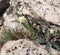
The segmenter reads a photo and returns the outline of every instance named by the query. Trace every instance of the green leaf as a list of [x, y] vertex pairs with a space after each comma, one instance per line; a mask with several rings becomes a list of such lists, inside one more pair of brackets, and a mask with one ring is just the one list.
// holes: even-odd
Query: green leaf
[[46, 45], [45, 49], [49, 52], [50, 46], [47, 42]]
[[45, 43], [45, 40], [44, 40], [36, 34], [35, 34], [31, 36], [31, 39], [35, 41], [36, 44], [40, 44], [43, 43], [41, 44]]
[[60, 45], [56, 44], [58, 43], [53, 43], [52, 46], [53, 48], [59, 51], [60, 51]]
[[32, 27], [29, 27], [31, 26], [26, 23], [22, 23], [24, 27], [28, 30], [32, 32], [33, 31]]
[[10, 39], [14, 37], [11, 36], [13, 36], [10, 30], [8, 30], [10, 29], [6, 30], [1, 34], [3, 35], [0, 39], [0, 43], [4, 43], [9, 40], [12, 40]]

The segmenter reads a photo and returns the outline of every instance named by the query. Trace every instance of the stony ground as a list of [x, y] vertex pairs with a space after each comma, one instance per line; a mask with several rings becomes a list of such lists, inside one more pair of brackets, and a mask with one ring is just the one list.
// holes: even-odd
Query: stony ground
[[[19, 39], [21, 40], [14, 41], [10, 41], [5, 44], [2, 49], [1, 54], [2, 55], [60, 55], [60, 53], [57, 51], [51, 48], [49, 53], [47, 50], [46, 51], [44, 44], [43, 46], [41, 45], [36, 46], [33, 42], [27, 39]], [[10, 47], [9, 48], [9, 46], [10, 46]]]
[[[6, 41], [9, 41], [3, 45], [2, 49], [0, 47], [1, 51], [1, 55], [19, 55], [17, 54], [22, 55], [60, 55], [60, 51], [59, 51], [55, 49], [51, 48], [51, 46], [50, 46], [50, 50], [48, 51], [44, 48], [46, 47], [44, 43], [44, 45], [36, 45], [34, 42], [34, 41], [27, 39], [25, 39], [27, 35], [28, 37], [30, 34], [30, 32], [24, 28], [22, 24], [18, 23], [17, 20], [20, 16], [24, 16], [26, 17], [28, 22], [26, 22], [30, 24], [29, 25], [33, 28], [35, 33], [39, 35], [39, 37], [41, 36], [47, 43], [48, 41], [50, 45], [50, 41], [51, 42], [52, 42], [54, 43], [51, 43], [52, 45], [57, 42], [57, 43], [60, 47], [60, 35], [56, 35], [59, 34], [60, 34], [60, 0], [10, 0], [9, 4], [10, 2], [10, 5], [8, 9], [7, 9], [3, 16], [4, 20], [3, 24], [0, 26], [0, 40], [4, 40], [4, 41], [0, 41], [0, 42], [4, 43]], [[7, 32], [9, 34], [7, 39], [5, 38], [6, 34], [5, 37], [3, 34], [5, 30], [6, 30], [8, 29], [13, 33], [11, 34], [10, 32], [10, 34]], [[13, 34], [14, 41], [9, 37]], [[47, 34], [45, 33], [46, 29], [50, 32]], [[3, 44], [0, 44], [1, 47], [2, 45]], [[18, 39], [20, 40], [15, 40]], [[52, 41], [56, 41], [54, 42]]]

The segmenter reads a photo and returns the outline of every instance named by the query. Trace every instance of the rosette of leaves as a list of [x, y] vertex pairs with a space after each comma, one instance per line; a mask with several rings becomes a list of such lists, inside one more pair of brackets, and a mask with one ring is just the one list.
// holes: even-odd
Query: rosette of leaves
[[[60, 47], [59, 46], [58, 44], [56, 44], [57, 42], [55, 42], [53, 41], [53, 42], [51, 40], [53, 40], [53, 37], [55, 38], [55, 37], [60, 36], [60, 32], [55, 32], [51, 34], [50, 32], [50, 28], [48, 27], [48, 25], [45, 25], [46, 26], [44, 30], [46, 31], [44, 32], [44, 38], [41, 38], [41, 35], [43, 35], [40, 33], [40, 35], [38, 35], [38, 33], [35, 32], [34, 28], [31, 25], [30, 26], [28, 21], [27, 18], [24, 17], [24, 16], [19, 17], [17, 20], [18, 22], [24, 26], [25, 29], [29, 30], [25, 34], [27, 36], [27, 38], [31, 39], [31, 40], [34, 40], [34, 42], [39, 44], [45, 44], [46, 45], [46, 49], [49, 50], [50, 48], [49, 47], [52, 47], [50, 45], [52, 45], [54, 49], [55, 48], [55, 49], [59, 50]], [[44, 26], [42, 28], [41, 32], [43, 32], [43, 28]], [[52, 44], [54, 42], [54, 44]], [[44, 24], [41, 24], [44, 25]], [[45, 38], [47, 38], [45, 39]], [[52, 38], [51, 37], [52, 37]], [[57, 45], [58, 45], [58, 46]], [[57, 46], [57, 47], [56, 47]]]
[[40, 44], [46, 42], [38, 35], [36, 34], [38, 33], [35, 33], [33, 28], [29, 25], [28, 20], [23, 16], [22, 16], [18, 18], [17, 21], [18, 22], [24, 26], [24, 28], [28, 30], [25, 34], [27, 37], [28, 38], [32, 40], [34, 40], [35, 43]]

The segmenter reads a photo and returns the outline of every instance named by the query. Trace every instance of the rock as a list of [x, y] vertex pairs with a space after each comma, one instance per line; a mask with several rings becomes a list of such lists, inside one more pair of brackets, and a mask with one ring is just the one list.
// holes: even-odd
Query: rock
[[[32, 24], [32, 27], [33, 25], [36, 24], [36, 27], [33, 27], [37, 29], [37, 23], [39, 23], [39, 27], [41, 26], [41, 23], [43, 27], [42, 28], [45, 26], [47, 27], [48, 25], [45, 25], [46, 23], [43, 21], [43, 24], [42, 24], [42, 21], [40, 21], [40, 19], [46, 20], [45, 21], [53, 23], [53, 24], [58, 24], [55, 26], [60, 25], [60, 6], [58, 5], [59, 4], [59, 0], [56, 2], [56, 0], [53, 1], [53, 0], [14, 0], [12, 1], [12, 0], [10, 0], [10, 7], [7, 9], [7, 11], [5, 12], [5, 14], [4, 14], [5, 16], [4, 16], [5, 22], [4, 22], [4, 26], [8, 26], [9, 28], [15, 28], [16, 27], [16, 22], [11, 20], [17, 19], [19, 16], [28, 15], [29, 22]], [[39, 30], [40, 28], [38, 28]], [[56, 6], [55, 3], [56, 3]], [[40, 17], [42, 17], [40, 18]], [[50, 26], [51, 27], [51, 25]], [[11, 22], [10, 21], [11, 21]], [[33, 24], [32, 23], [33, 23]]]
[[[35, 54], [40, 55], [40, 54], [43, 55], [49, 55], [48, 51], [46, 49], [45, 51], [45, 46], [41, 46], [41, 45], [38, 46], [36, 45], [31, 41], [27, 39], [20, 39], [16, 41], [9, 41], [6, 43], [4, 45], [1, 50], [1, 55], [14, 55], [12, 54], [17, 55], [37, 55]], [[52, 49], [51, 51], [54, 51], [50, 53], [52, 54], [50, 55], [55, 55], [55, 51], [57, 55], [58, 55], [59, 51], [58, 53], [57, 51]]]
[[[21, 0], [17, 0], [19, 1], [12, 2], [11, 0], [10, 4], [11, 2], [11, 6], [17, 6], [16, 9], [13, 10], [19, 9], [17, 11], [18, 15], [20, 12], [21, 16], [22, 14], [25, 15], [27, 14], [28, 15], [32, 17], [36, 17], [34, 18], [38, 17], [42, 17], [40, 18], [44, 19], [49, 22], [53, 22], [52, 23], [60, 25], [60, 0], [23, 0], [25, 1]], [[16, 4], [15, 5], [15, 3], [16, 3]]]
[[48, 54], [46, 50], [44, 50], [44, 47], [40, 46], [41, 47], [37, 47], [36, 44], [35, 46], [33, 42], [25, 39], [19, 39], [21, 40], [14, 41], [10, 41], [6, 43], [3, 47], [1, 51], [1, 55], [14, 55], [12, 54], [16, 55], [20, 54], [18, 55], [36, 55], [37, 54], [38, 55], [40, 54], [45, 55], [43, 54], [47, 55]]
[[[18, 36], [23, 35], [23, 36], [20, 37], [24, 37], [24, 34], [26, 34], [26, 32], [29, 32], [25, 29], [24, 29], [22, 25], [14, 21], [20, 16], [23, 15], [29, 15], [29, 21], [32, 21], [33, 20], [34, 23], [35, 24], [40, 23], [38, 24], [42, 24], [37, 26], [37, 25], [34, 26], [38, 28], [35, 29], [41, 30], [39, 29], [42, 25], [42, 29], [47, 28], [47, 24], [46, 23], [41, 21], [41, 23], [39, 19], [42, 19], [48, 22], [50, 22], [54, 24], [60, 25], [60, 3], [59, 5], [60, 1], [59, 3], [60, 0], [10, 0], [10, 7], [9, 7], [4, 15], [5, 15], [4, 18], [5, 22], [4, 23], [4, 28], [9, 29], [11, 29], [12, 33], [15, 35], [17, 33], [19, 33], [15, 36], [18, 38], [21, 38]], [[30, 55], [28, 54], [33, 55], [40, 55], [38, 54], [42, 55], [40, 54], [45, 55], [49, 55], [49, 53], [45, 50], [45, 46], [40, 46], [42, 45], [36, 46], [32, 41], [24, 39], [19, 39], [21, 40], [14, 41], [10, 41], [5, 44], [1, 50], [1, 55], [14, 55], [12, 54], [16, 55], [20, 54], [21, 55]], [[58, 51], [51, 48], [50, 51], [51, 55], [60, 55], [60, 53], [58, 53]], [[55, 30], [52, 31], [51, 29], [50, 32], [53, 33], [54, 31]], [[15, 30], [16, 33], [13, 32]], [[16, 31], [17, 28], [18, 31]], [[34, 21], [33, 19], [35, 19]], [[14, 10], [11, 10], [12, 9]], [[39, 18], [40, 17], [42, 18]], [[40, 34], [40, 31], [39, 32]], [[36, 50], [33, 50], [34, 49]]]

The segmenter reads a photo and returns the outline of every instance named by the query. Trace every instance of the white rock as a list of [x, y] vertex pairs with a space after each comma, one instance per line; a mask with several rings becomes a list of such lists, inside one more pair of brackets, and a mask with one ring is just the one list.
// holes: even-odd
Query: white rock
[[32, 55], [36, 55], [37, 53], [37, 55], [41, 54], [44, 55], [48, 55], [48, 53], [44, 48], [44, 46], [36, 46], [33, 42], [26, 39], [19, 39], [21, 40], [13, 41], [8, 41], [3, 47], [1, 51], [1, 55], [13, 55], [14, 52], [14, 55], [28, 55], [26, 54]]
[[[31, 41], [27, 39], [20, 39], [16, 41], [8, 41], [8, 42], [4, 44], [3, 48], [1, 50], [1, 54], [0, 55], [14, 55], [12, 54], [17, 55], [28, 55], [26, 54], [33, 55], [37, 55], [35, 54], [39, 55], [40, 54], [45, 55], [49, 55], [48, 51], [46, 49], [45, 51], [45, 46], [41, 45], [36, 46], [38, 45], [36, 45]], [[50, 50], [51, 54], [52, 55], [56, 55], [60, 54], [60, 52], [58, 52], [58, 51], [51, 48]]]
[[[24, 3], [24, 5], [21, 5], [25, 7], [23, 9], [22, 11], [23, 11], [23, 14], [27, 14], [29, 15], [32, 16], [32, 17], [35, 16], [35, 17], [37, 16], [38, 17], [40, 16], [42, 18], [45, 19], [46, 21], [54, 23], [54, 24], [58, 24], [59, 25], [59, 22], [60, 22], [60, 0], [24, 0], [23, 4]], [[29, 9], [27, 10], [28, 7]], [[28, 4], [27, 6], [26, 4]], [[25, 3], [27, 3], [25, 4]], [[27, 1], [27, 2], [26, 1]], [[33, 13], [33, 14], [32, 14]], [[35, 15], [36, 14], [36, 15]]]

